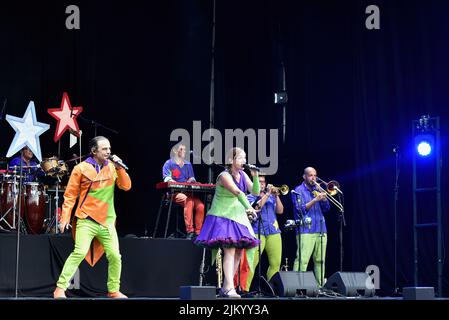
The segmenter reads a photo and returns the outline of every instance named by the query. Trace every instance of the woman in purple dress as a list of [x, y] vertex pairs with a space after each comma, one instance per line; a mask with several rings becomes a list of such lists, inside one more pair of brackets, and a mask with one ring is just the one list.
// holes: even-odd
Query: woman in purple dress
[[223, 248], [224, 253], [223, 262], [223, 272], [224, 274], [223, 285], [220, 291], [220, 297], [241, 298], [235, 290], [233, 280], [234, 276], [237, 271], [242, 253], [242, 249], [246, 249], [247, 258], [253, 256], [258, 245], [259, 241], [255, 235], [250, 221], [258, 215], [247, 199], [246, 194], [249, 190], [255, 196], [259, 195], [259, 181], [257, 172], [252, 170], [253, 181], [242, 169], [246, 163], [246, 153], [240, 148], [232, 148], [225, 159], [229, 169], [224, 171], [217, 177], [215, 193], [210, 210], [208, 212], [201, 231], [195, 242], [196, 244], [213, 249]]

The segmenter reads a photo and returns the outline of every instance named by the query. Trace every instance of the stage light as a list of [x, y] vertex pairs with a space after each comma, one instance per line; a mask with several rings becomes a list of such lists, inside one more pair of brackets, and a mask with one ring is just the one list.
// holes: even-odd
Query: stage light
[[430, 144], [426, 141], [423, 141], [418, 144], [417, 149], [418, 154], [422, 156], [427, 156], [431, 154], [432, 148]]
[[[419, 282], [423, 277], [419, 277], [418, 266], [423, 266], [428, 257], [421, 253], [431, 247], [431, 242], [435, 243], [435, 251], [432, 250], [432, 254], [435, 261], [444, 261], [443, 252], [444, 254], [442, 215], [442, 194], [441, 189], [442, 183], [441, 174], [443, 162], [441, 148], [440, 118], [427, 115], [423, 115], [418, 119], [412, 121], [412, 134], [414, 143], [412, 148], [413, 174], [412, 184], [413, 192], [412, 196], [413, 208], [413, 220], [414, 256], [413, 258], [415, 262], [414, 281], [415, 286], [419, 287]], [[436, 275], [438, 282], [438, 296], [442, 296], [443, 280], [443, 266], [440, 262]], [[426, 239], [426, 244], [422, 243], [421, 239]], [[431, 232], [436, 234], [430, 237]]]
[[415, 145], [416, 151], [419, 156], [424, 157], [430, 156], [434, 148], [434, 143], [435, 139], [433, 135], [431, 134], [420, 134], [415, 137]]
[[428, 115], [422, 115], [418, 120], [414, 121], [414, 131], [415, 135], [414, 139], [416, 151], [419, 156], [423, 157], [427, 157], [431, 155], [434, 148], [435, 148], [436, 118], [432, 118]]

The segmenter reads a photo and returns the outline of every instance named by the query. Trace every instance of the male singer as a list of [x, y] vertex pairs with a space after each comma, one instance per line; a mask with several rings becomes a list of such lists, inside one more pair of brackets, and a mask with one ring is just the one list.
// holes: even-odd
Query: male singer
[[[131, 188], [131, 181], [123, 166], [120, 158], [115, 155], [111, 156], [111, 148], [109, 140], [102, 136], [96, 136], [89, 142], [89, 149], [92, 155], [84, 161], [74, 167], [64, 194], [64, 201], [59, 228], [62, 233], [68, 227], [73, 207], [79, 195], [78, 206], [76, 210], [72, 233], [75, 237], [75, 246], [74, 250], [65, 262], [54, 293], [54, 298], [66, 298], [65, 291], [68, 287], [71, 279], [84, 258], [93, 267], [105, 252], [109, 263], [108, 267], [107, 296], [111, 298], [127, 298], [127, 296], [120, 292], [121, 258], [117, 233], [115, 227], [116, 214], [114, 208], [114, 193], [115, 183], [121, 189], [127, 191]], [[93, 240], [92, 255], [90, 249]]]

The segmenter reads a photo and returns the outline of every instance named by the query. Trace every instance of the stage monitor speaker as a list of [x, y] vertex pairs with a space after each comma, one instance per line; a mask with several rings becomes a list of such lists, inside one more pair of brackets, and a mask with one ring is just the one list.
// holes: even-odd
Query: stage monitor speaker
[[276, 295], [282, 297], [307, 296], [318, 296], [318, 286], [313, 272], [280, 271], [272, 276], [270, 283]]
[[363, 272], [337, 272], [330, 276], [324, 286], [326, 289], [331, 290], [340, 294], [344, 296], [352, 297], [357, 296], [375, 296], [375, 288], [368, 288], [372, 282], [370, 277], [367, 273]]
[[180, 289], [180, 299], [183, 300], [215, 300], [216, 298], [216, 287], [212, 286], [181, 286]]
[[403, 299], [406, 300], [433, 300], [435, 297], [434, 287], [404, 287], [403, 290]]

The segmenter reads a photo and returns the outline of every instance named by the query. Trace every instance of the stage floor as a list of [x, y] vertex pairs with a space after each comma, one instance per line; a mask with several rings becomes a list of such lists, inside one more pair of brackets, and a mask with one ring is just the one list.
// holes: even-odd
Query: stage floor
[[[122, 262], [121, 291], [130, 297], [163, 298], [179, 298], [179, 286], [195, 286], [199, 284], [200, 274], [200, 266], [204, 250], [185, 239], [157, 239], [125, 237], [119, 239]], [[37, 297], [51, 297], [64, 262], [73, 249], [73, 240], [70, 234], [58, 234], [54, 235], [20, 235], [19, 275], [18, 288], [19, 296], [24, 298]], [[92, 269], [84, 260], [79, 267], [78, 280], [73, 280], [73, 288], [67, 293], [73, 297], [102, 297], [107, 291], [107, 261], [104, 255]], [[15, 296], [16, 251], [17, 235], [9, 233], [0, 234], [0, 297], [10, 297]], [[207, 258], [211, 255], [206, 253]]]
[[[200, 279], [200, 268], [204, 251], [189, 240], [181, 239], [159, 239], [126, 237], [119, 239], [122, 257], [122, 264], [121, 291], [129, 296], [128, 301], [148, 302], [157, 301], [171, 301], [175, 303], [184, 303], [180, 298], [180, 286], [198, 286]], [[1, 303], [14, 301], [28, 303], [38, 301], [52, 304], [52, 301], [61, 301], [52, 299], [52, 293], [64, 262], [73, 248], [73, 240], [70, 234], [48, 235], [20, 235], [20, 244], [18, 288], [18, 298], [15, 298], [16, 249], [17, 235], [10, 233], [0, 234], [0, 299]], [[85, 261], [80, 265], [77, 283], [73, 282], [73, 287], [67, 291], [68, 299], [63, 301], [72, 301], [82, 303], [86, 301], [117, 301], [105, 297], [107, 290], [106, 286], [107, 276], [107, 259], [103, 257], [94, 268], [90, 267]], [[317, 297], [291, 297], [285, 298], [265, 296], [244, 297], [240, 299], [212, 298], [219, 303], [223, 303], [243, 301], [255, 301], [271, 303], [287, 303], [291, 301], [298, 303], [316, 301], [361, 301], [368, 302], [403, 301], [402, 297], [366, 297], [362, 296], [354, 297], [333, 296], [328, 294]], [[210, 252], [205, 250], [205, 277], [202, 285], [215, 286], [215, 267], [210, 266]], [[449, 301], [448, 299], [433, 299], [437, 301]]]

